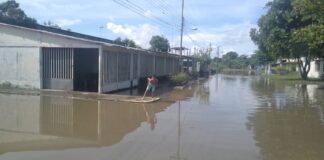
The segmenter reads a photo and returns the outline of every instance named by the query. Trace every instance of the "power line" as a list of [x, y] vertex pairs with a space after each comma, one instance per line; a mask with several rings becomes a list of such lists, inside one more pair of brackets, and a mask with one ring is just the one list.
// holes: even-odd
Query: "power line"
[[116, 3], [122, 6], [139, 15], [154, 21], [155, 23], [159, 23], [161, 26], [161, 24], [172, 29], [180, 30], [177, 26], [170, 23], [152, 14], [148, 15], [147, 14], [147, 10], [146, 10], [140, 6], [134, 3], [129, 1], [130, 0], [112, 0]]
[[[148, 11], [151, 11], [143, 8], [143, 5], [136, 4], [133, 2], [129, 0], [113, 0], [114, 2], [127, 9], [141, 16], [146, 18], [155, 23], [176, 31], [180, 31], [181, 30], [179, 25], [175, 23], [171, 23], [153, 14], [152, 12], [148, 14]], [[174, 8], [173, 6], [169, 4], [165, 1], [159, 0], [147, 0], [152, 3], [147, 3], [149, 4], [164, 15], [168, 16], [170, 14], [167, 11], [166, 7], [169, 6], [169, 8]], [[201, 47], [192, 37], [185, 33], [185, 37], [186, 35], [190, 40], [192, 43], [201, 48]], [[187, 25], [183, 24], [185, 28], [185, 31], [190, 31], [188, 27], [187, 29]], [[186, 20], [184, 18], [185, 23], [188, 24], [188, 23], [193, 24]], [[174, 16], [170, 16], [168, 17], [172, 17]]]
[[[150, 4], [157, 9], [161, 11], [161, 13], [166, 15], [166, 8], [162, 5], [159, 3], [157, 2], [159, 1], [151, 0], [147, 0], [149, 4]], [[150, 3], [151, 2], [153, 3]]]
[[194, 40], [193, 39], [189, 34], [185, 34], [192, 42], [193, 43], [200, 48], [203, 48]]

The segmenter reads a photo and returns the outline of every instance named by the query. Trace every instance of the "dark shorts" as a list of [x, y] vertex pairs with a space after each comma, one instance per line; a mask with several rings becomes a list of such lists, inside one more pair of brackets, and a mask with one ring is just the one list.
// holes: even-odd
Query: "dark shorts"
[[156, 85], [152, 84], [148, 84], [146, 89], [147, 91], [151, 91], [154, 92], [156, 87]]

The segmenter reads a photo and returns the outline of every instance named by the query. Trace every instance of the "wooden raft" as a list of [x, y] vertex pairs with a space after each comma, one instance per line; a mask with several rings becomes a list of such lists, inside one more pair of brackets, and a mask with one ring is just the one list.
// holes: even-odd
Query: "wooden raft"
[[155, 97], [153, 98], [147, 97], [142, 100], [141, 96], [140, 98], [136, 97], [137, 98], [128, 99], [120, 100], [124, 102], [140, 103], [150, 103], [160, 100], [160, 97]]

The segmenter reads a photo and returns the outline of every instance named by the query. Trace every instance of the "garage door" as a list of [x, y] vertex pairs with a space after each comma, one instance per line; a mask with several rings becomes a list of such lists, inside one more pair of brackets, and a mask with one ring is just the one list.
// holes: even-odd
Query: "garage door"
[[69, 90], [73, 90], [73, 48], [42, 48], [42, 52], [43, 80], [43, 89], [50, 89]]

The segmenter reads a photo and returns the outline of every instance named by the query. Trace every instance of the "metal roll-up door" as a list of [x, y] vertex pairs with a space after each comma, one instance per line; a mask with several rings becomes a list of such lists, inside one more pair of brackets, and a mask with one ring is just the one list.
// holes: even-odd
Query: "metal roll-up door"
[[42, 48], [42, 53], [43, 75], [43, 89], [49, 89], [68, 90], [73, 90], [73, 48]]

